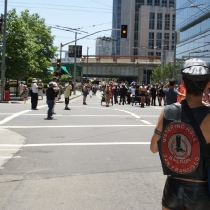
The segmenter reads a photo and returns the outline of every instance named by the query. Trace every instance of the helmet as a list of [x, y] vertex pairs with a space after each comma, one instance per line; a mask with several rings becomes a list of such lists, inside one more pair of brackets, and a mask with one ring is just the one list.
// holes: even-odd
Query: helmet
[[207, 62], [197, 58], [193, 58], [185, 61], [182, 66], [181, 73], [183, 77], [189, 79], [189, 80], [198, 81], [203, 81], [210, 78], [210, 66]]

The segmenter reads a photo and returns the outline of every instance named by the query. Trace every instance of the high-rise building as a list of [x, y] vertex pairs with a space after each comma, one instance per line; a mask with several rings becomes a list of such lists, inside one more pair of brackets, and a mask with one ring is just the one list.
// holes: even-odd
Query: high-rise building
[[177, 1], [176, 14], [176, 29], [178, 37], [176, 51], [176, 66], [180, 71], [180, 67], [177, 67], [184, 61], [189, 58], [199, 58], [204, 60], [210, 62], [210, 0], [195, 0], [191, 1], [183, 0], [181, 1]]
[[112, 48], [110, 47], [112, 47], [111, 44], [111, 37], [98, 37], [96, 40], [95, 56], [96, 55], [111, 55]]
[[113, 0], [113, 28], [121, 29], [120, 28], [121, 25], [128, 25], [128, 38], [120, 38], [120, 31], [112, 31], [112, 38], [118, 40], [112, 46], [112, 54], [125, 55], [131, 55], [160, 56], [163, 52], [166, 54], [174, 51], [174, 46], [175, 14], [175, 8], [176, 0]]
[[113, 38], [118, 41], [116, 41], [112, 42], [112, 54], [117, 55], [121, 54], [120, 53], [120, 38], [121, 34], [119, 29], [121, 28], [121, 1], [123, 0], [113, 0], [113, 10], [112, 27], [112, 38]]

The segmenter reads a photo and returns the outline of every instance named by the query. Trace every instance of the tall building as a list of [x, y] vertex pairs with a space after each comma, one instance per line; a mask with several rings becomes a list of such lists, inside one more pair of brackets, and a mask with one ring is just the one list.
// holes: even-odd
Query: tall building
[[181, 1], [177, 1], [176, 14], [176, 29], [178, 37], [176, 51], [176, 65], [178, 69], [180, 69], [179, 65], [184, 61], [189, 58], [199, 58], [204, 60], [210, 62], [210, 0], [195, 0], [191, 1], [183, 0]]
[[175, 19], [175, 8], [176, 0], [123, 0], [119, 1], [117, 0], [113, 0], [113, 28], [117, 27], [119, 30], [121, 25], [128, 25], [128, 37], [123, 39], [118, 37], [121, 35], [116, 32], [112, 31], [112, 38], [118, 40], [113, 46], [112, 50], [112, 54], [127, 55], [161, 56], [163, 52], [166, 54], [174, 51], [174, 41]]
[[118, 41], [111, 42], [113, 43], [112, 44], [112, 54], [115, 55], [119, 55], [120, 53], [120, 38], [121, 34], [119, 30], [117, 30], [121, 28], [121, 6], [122, 0], [113, 0], [113, 10], [112, 27], [112, 38]]
[[112, 47], [111, 44], [111, 37], [98, 37], [96, 40], [95, 56], [96, 55], [111, 55], [112, 48], [110, 47]]

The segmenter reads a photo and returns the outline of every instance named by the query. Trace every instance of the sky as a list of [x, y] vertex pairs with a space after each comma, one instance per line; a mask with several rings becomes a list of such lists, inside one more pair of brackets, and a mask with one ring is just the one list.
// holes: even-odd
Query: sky
[[[81, 38], [90, 34], [100, 31], [110, 29], [112, 28], [112, 8], [113, 0], [59, 0], [61, 1], [51, 0], [7, 0], [7, 11], [11, 10], [15, 8], [18, 14], [26, 9], [31, 13], [29, 14], [38, 13], [42, 19], [43, 17], [47, 26], [55, 27], [60, 26], [69, 28], [74, 29], [79, 29], [78, 33], [77, 38]], [[67, 45], [63, 47], [63, 52], [68, 50], [68, 43], [75, 40], [75, 30], [71, 32], [52, 28], [52, 33], [55, 37], [54, 41], [54, 45], [60, 48], [60, 43]], [[100, 32], [98, 33], [77, 41], [77, 45], [83, 45], [83, 55], [87, 55], [87, 49], [89, 46], [89, 55], [95, 55], [95, 48], [96, 38], [102, 36], [111, 36], [111, 30], [109, 31]], [[0, 13], [4, 13], [5, 0], [0, 0]], [[70, 43], [70, 45], [74, 45], [74, 43]]]

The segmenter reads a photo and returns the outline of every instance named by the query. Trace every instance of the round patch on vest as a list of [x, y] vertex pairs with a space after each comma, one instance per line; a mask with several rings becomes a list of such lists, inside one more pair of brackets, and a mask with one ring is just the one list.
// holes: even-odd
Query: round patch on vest
[[173, 122], [168, 125], [165, 129], [162, 136], [162, 156], [164, 164], [171, 170], [174, 172], [181, 174], [186, 174], [195, 171], [199, 164], [200, 158], [200, 150], [198, 138], [193, 128], [190, 126], [184, 123], [180, 122]]

